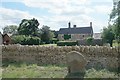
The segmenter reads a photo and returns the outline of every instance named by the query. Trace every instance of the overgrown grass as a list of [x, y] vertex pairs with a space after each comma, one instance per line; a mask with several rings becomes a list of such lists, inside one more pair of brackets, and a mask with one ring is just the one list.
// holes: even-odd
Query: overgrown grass
[[[55, 66], [50, 65], [48, 66], [38, 66], [35, 64], [29, 65], [23, 64], [22, 63], [19, 67], [11, 64], [12, 65], [10, 65], [7, 67], [2, 67], [3, 72], [2, 73], [2, 77], [5, 78], [64, 78], [67, 74], [67, 67]], [[87, 78], [118, 78], [118, 76], [116, 72], [111, 72], [107, 70], [104, 69], [102, 70], [88, 69], [90, 70], [86, 70], [86, 73], [84, 77]]]

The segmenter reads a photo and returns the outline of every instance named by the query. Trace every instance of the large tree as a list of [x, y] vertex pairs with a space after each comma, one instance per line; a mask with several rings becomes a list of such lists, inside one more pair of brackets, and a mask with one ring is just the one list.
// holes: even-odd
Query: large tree
[[19, 28], [15, 25], [8, 25], [9, 26], [5, 26], [3, 29], [3, 34], [7, 34], [5, 33], [10, 34], [17, 34], [17, 28]]
[[27, 19], [23, 19], [20, 24], [18, 29], [18, 33], [21, 35], [28, 35], [37, 36], [38, 31], [39, 27], [38, 29], [39, 24], [38, 20], [34, 18], [29, 20]]
[[110, 15], [110, 21], [113, 21], [113, 26], [116, 40], [119, 42], [120, 42], [120, 0], [113, 0], [113, 5], [114, 3], [113, 9]]
[[41, 33], [42, 31], [41, 36], [41, 38], [42, 42], [49, 43], [52, 39], [54, 35], [53, 34], [51, 30], [50, 31], [50, 27], [42, 25], [44, 26], [41, 28]]
[[112, 45], [112, 43], [115, 38], [115, 33], [114, 35], [113, 29], [111, 25], [110, 24], [107, 28], [103, 28], [102, 37], [102, 38], [104, 42], [105, 43], [109, 43], [111, 47]]

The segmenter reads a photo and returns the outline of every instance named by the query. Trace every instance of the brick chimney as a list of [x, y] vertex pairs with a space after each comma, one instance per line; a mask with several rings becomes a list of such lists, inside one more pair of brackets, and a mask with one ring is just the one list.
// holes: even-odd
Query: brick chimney
[[90, 27], [92, 27], [92, 22], [90, 22]]
[[76, 28], [77, 26], [78, 25], [73, 25], [73, 28]]
[[68, 28], [71, 28], [71, 23], [69, 21], [68, 26]]

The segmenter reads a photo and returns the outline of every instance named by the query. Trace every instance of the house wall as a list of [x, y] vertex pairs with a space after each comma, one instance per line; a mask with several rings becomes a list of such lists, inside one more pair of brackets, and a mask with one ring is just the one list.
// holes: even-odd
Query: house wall
[[[89, 34], [71, 34], [71, 39], [68, 40], [74, 40], [72, 41], [76, 40], [85, 39], [88, 37], [91, 37], [91, 35]], [[64, 34], [58, 34], [58, 39], [61, 40], [59, 41], [64, 40]]]
[[58, 40], [60, 40], [60, 41], [64, 40], [64, 34], [58, 34]]
[[90, 37], [90, 34], [71, 34], [71, 40], [75, 40], [86, 39], [88, 37]]
[[7, 35], [6, 34], [3, 38], [3, 43], [7, 45], [10, 44], [11, 44], [11, 38]]

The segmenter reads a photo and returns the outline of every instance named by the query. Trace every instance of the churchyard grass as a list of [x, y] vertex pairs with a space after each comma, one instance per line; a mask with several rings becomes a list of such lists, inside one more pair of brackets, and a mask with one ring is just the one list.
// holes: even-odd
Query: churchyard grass
[[39, 45], [42, 46], [57, 46], [57, 44], [42, 44], [44, 45]]
[[[35, 64], [28, 65], [24, 64], [20, 64], [19, 66], [14, 64], [11, 64], [6, 67], [2, 67], [2, 78], [64, 78], [67, 74], [67, 67], [65, 66], [57, 66], [49, 65], [39, 66]], [[117, 78], [118, 76], [116, 72], [111, 72], [105, 69], [101, 70], [89, 69], [85, 71], [87, 72], [86, 73], [84, 77], [87, 78]]]

